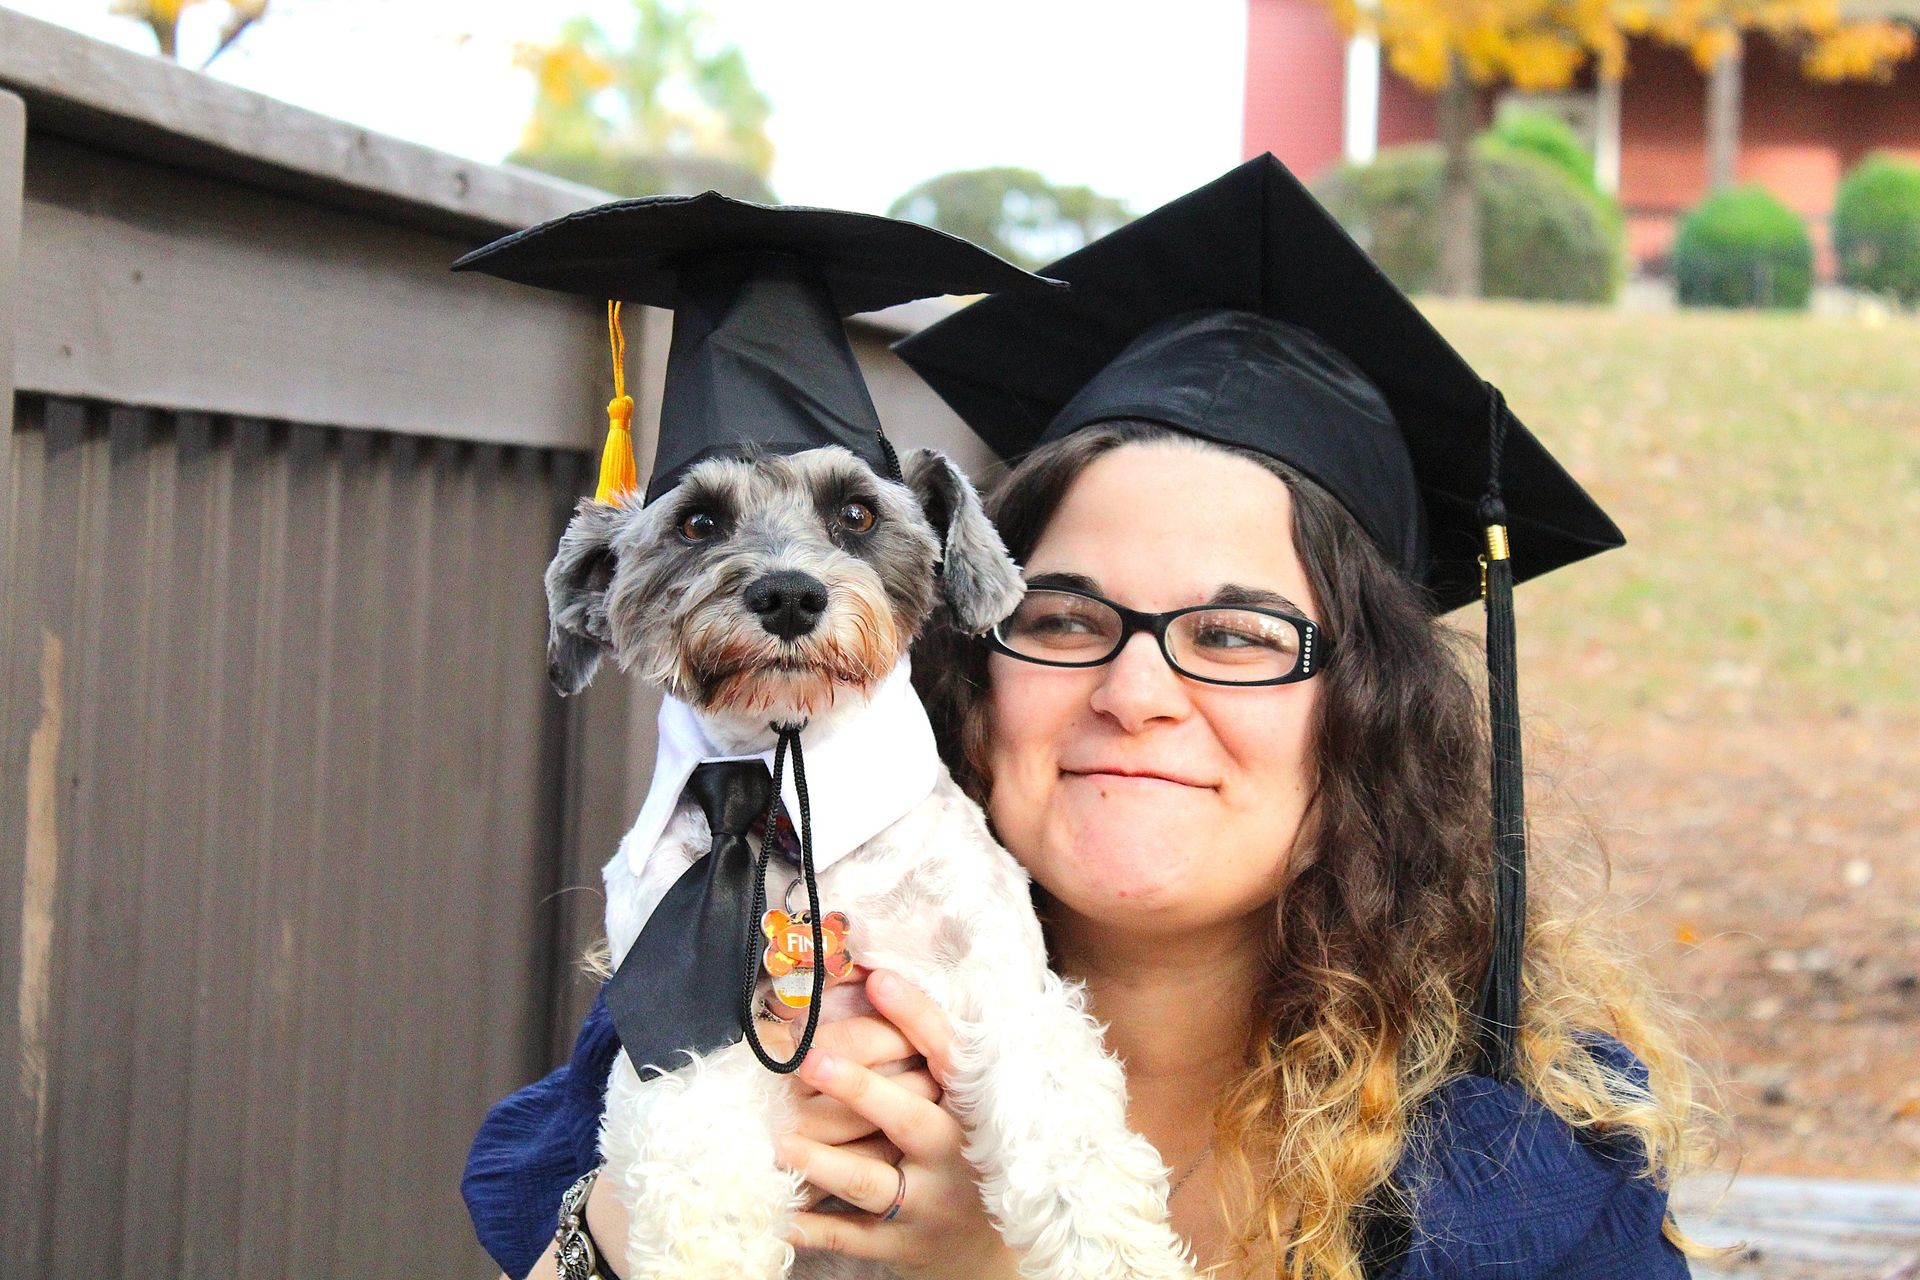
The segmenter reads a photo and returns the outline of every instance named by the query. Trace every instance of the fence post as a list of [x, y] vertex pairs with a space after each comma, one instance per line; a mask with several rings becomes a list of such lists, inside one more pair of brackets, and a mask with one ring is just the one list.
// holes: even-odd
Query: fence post
[[[12, 498], [12, 439], [15, 387], [15, 337], [21, 244], [26, 112], [22, 98], [0, 89], [0, 656], [5, 654], [12, 634], [8, 604], [16, 588], [8, 573], [12, 560], [8, 511]], [[36, 1130], [34, 1101], [10, 1086], [8, 1100], [0, 1105], [0, 1203], [16, 1204], [0, 1225], [0, 1251], [27, 1272], [41, 1271], [44, 1258], [41, 1203], [46, 1158]], [[24, 813], [13, 779], [26, 755], [27, 732], [15, 728], [21, 706], [11, 661], [0, 661], [0, 814], [6, 835], [0, 837], [0, 859], [13, 883], [0, 886], [0, 988], [23, 988], [21, 958], [26, 945], [22, 913], [24, 832], [12, 817]], [[0, 1020], [0, 1062], [24, 1064], [21, 1022], [10, 1013]]]
[[0, 89], [0, 496], [9, 493], [14, 390], [14, 337], [16, 321], [24, 175], [25, 105], [19, 96]]

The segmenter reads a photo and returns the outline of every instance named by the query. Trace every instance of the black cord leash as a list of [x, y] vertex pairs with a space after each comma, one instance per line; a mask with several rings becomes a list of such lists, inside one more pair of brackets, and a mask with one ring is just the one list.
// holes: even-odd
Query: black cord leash
[[[764, 837], [753, 869], [753, 902], [749, 919], [740, 1015], [748, 1044], [762, 1065], [777, 1074], [794, 1072], [806, 1058], [817, 1030], [825, 985], [825, 947], [811, 837], [810, 809], [800, 737], [802, 726], [773, 726], [777, 735], [772, 774], [772, 786]], [[804, 1031], [791, 1058], [783, 1062], [770, 1056], [757, 1035], [755, 1002], [762, 936], [760, 923], [766, 911], [765, 873], [776, 841], [784, 765], [790, 746], [799, 808], [798, 834], [801, 850], [801, 869], [807, 892], [813, 951], [812, 992]]]

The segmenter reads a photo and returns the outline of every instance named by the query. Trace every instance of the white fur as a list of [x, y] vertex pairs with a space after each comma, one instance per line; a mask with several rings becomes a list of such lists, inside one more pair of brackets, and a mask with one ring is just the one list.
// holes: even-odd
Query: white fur
[[[1026, 1254], [1025, 1275], [1048, 1280], [1186, 1280], [1193, 1275], [1190, 1255], [1167, 1222], [1167, 1171], [1152, 1146], [1127, 1128], [1125, 1078], [1085, 1008], [1082, 991], [1050, 972], [1024, 869], [989, 837], [981, 814], [944, 773], [931, 796], [820, 877], [822, 903], [851, 917], [851, 953], [861, 965], [893, 969], [928, 993], [955, 1020], [956, 1069], [946, 1086], [944, 1104], [963, 1124], [986, 1207], [1007, 1241]], [[623, 1052], [614, 1065], [600, 1140], [617, 1193], [629, 1213], [628, 1280], [767, 1280], [789, 1274], [813, 1280], [887, 1276], [886, 1269], [824, 1252], [791, 1250], [783, 1242], [787, 1221], [800, 1206], [798, 1178], [774, 1164], [774, 1139], [795, 1123], [788, 1078], [764, 1070], [740, 1042], [643, 1083]], [[644, 875], [609, 876], [608, 924], [617, 963], [675, 876], [707, 849], [707, 825], [697, 810], [685, 807], [670, 823]], [[848, 992], [831, 992], [826, 1013], [846, 1012]], [[791, 873], [783, 870], [769, 898], [776, 903]], [[622, 850], [631, 868], [642, 851]]]

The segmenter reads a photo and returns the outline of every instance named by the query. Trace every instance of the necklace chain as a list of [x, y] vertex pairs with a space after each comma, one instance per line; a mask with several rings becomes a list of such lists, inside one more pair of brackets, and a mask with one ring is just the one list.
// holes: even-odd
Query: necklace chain
[[1168, 1194], [1169, 1202], [1195, 1173], [1213, 1151], [1213, 1145], [1210, 1140], [1178, 1176], [1170, 1187]]

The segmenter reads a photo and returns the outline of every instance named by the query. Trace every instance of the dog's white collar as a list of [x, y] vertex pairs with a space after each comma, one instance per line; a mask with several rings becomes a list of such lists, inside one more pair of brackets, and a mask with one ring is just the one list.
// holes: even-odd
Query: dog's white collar
[[[836, 716], [817, 733], [802, 732], [816, 870], [823, 871], [897, 821], [928, 796], [937, 784], [941, 768], [930, 721], [911, 685], [908, 661], [903, 658], [862, 707]], [[651, 785], [638, 818], [605, 871], [610, 891], [621, 873], [639, 874], [673, 815], [688, 778], [699, 764], [710, 760], [759, 758], [771, 767], [773, 749], [745, 757], [716, 749], [689, 704], [670, 698], [663, 703], [658, 718], [658, 752]], [[799, 813], [791, 761], [782, 783], [788, 812]]]

